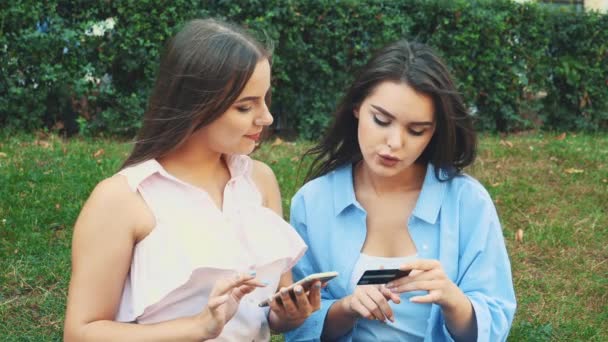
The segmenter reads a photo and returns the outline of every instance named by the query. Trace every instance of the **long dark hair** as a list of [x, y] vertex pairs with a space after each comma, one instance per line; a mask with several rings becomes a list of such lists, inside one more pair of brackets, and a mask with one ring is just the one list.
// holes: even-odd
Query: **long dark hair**
[[149, 159], [162, 157], [177, 148], [196, 130], [211, 123], [224, 113], [237, 98], [251, 76], [258, 62], [264, 58], [270, 59], [270, 52], [240, 27], [213, 19], [198, 19], [187, 22], [184, 26], [168, 43], [162, 58], [155, 85], [143, 118], [143, 122], [132, 151], [121, 167], [124, 168]]
[[385, 47], [376, 54], [360, 72], [337, 108], [333, 122], [319, 143], [305, 153], [305, 157], [313, 157], [312, 163], [304, 181], [319, 177], [346, 164], [360, 161], [362, 157], [357, 134], [357, 121], [353, 112], [380, 83], [387, 81], [405, 83], [417, 92], [430, 96], [434, 105], [436, 126], [434, 134], [426, 148], [416, 162], [423, 163], [432, 163], [435, 167], [435, 176], [440, 180], [448, 180], [460, 173], [465, 166], [469, 165], [474, 161], [476, 152], [476, 136], [471, 118], [446, 66], [433, 50], [421, 43], [411, 43], [405, 40], [400, 40]]

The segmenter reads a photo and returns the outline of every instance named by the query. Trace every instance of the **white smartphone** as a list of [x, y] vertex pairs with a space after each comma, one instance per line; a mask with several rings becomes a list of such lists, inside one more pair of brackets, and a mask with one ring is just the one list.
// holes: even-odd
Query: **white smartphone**
[[[293, 293], [293, 289], [298, 285], [302, 286], [304, 292], [309, 291], [313, 283], [318, 280], [321, 281], [322, 285], [326, 283], [330, 280], [338, 276], [338, 272], [335, 272], [326, 272], [311, 274], [300, 280], [294, 283], [288, 287], [288, 290]], [[257, 305], [260, 307], [264, 307], [269, 305], [269, 300], [265, 299]], [[276, 300], [280, 298], [280, 292], [278, 292], [273, 295], [273, 299]]]

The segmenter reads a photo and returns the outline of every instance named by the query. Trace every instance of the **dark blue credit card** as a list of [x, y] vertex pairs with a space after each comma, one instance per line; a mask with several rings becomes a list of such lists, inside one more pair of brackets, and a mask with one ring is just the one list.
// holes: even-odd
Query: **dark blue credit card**
[[378, 270], [369, 270], [365, 271], [357, 283], [357, 285], [370, 285], [385, 284], [393, 280], [409, 275], [410, 271], [405, 271], [398, 269], [382, 269]]

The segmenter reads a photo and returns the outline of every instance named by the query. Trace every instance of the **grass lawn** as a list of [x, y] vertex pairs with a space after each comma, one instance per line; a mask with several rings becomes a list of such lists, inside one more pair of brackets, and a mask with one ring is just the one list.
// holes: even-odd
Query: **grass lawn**
[[[608, 137], [604, 135], [530, 133], [502, 138], [495, 136], [482, 136], [478, 161], [467, 171], [479, 179], [491, 193], [501, 218], [513, 268], [518, 308], [509, 341], [536, 341], [555, 340], [608, 341], [608, 167]], [[75, 139], [64, 141], [53, 135], [11, 135], [0, 132], [0, 335], [2, 340], [61, 340], [70, 264], [70, 246], [72, 226], [85, 199], [98, 181], [113, 174], [129, 150], [130, 145], [107, 139]], [[255, 155], [273, 168], [281, 185], [286, 214], [289, 200], [297, 188], [296, 174], [298, 158], [308, 145], [302, 142], [290, 143], [266, 143]], [[515, 235], [520, 228], [523, 232], [523, 241], [516, 241]], [[277, 335], [272, 341], [282, 341]]]

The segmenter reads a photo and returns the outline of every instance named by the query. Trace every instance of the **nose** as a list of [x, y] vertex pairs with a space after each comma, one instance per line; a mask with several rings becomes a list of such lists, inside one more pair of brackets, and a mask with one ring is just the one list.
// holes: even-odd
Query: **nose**
[[388, 134], [386, 143], [390, 149], [396, 149], [401, 148], [404, 144], [404, 138], [405, 134], [401, 128], [399, 127], [394, 127]]
[[262, 126], [268, 126], [272, 124], [274, 119], [267, 106], [264, 104], [262, 112], [259, 117], [257, 117], [254, 121], [255, 125]]

